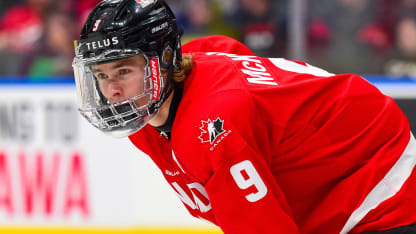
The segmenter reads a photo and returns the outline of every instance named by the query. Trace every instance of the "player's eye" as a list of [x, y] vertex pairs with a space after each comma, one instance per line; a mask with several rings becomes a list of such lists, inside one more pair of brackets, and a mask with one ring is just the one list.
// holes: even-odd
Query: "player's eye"
[[104, 73], [96, 73], [95, 76], [98, 80], [103, 80], [109, 77]]
[[120, 75], [124, 75], [130, 73], [130, 70], [128, 69], [120, 69], [119, 72]]

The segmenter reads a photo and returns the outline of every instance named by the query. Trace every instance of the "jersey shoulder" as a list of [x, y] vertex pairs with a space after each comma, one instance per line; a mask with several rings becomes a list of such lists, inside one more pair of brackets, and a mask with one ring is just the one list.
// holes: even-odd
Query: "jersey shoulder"
[[255, 55], [247, 46], [240, 42], [230, 37], [219, 35], [210, 35], [212, 36], [207, 36], [196, 39], [191, 41], [187, 43], [182, 46], [182, 53], [206, 52], [220, 52], [233, 54], [248, 55]]

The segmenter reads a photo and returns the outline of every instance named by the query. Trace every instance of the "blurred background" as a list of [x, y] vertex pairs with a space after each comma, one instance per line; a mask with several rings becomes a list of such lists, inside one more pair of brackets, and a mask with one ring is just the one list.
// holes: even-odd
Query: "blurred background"
[[[174, 191], [165, 181], [162, 174], [148, 158], [140, 152], [126, 139], [114, 139], [101, 133], [80, 117], [77, 110], [75, 88], [71, 63], [74, 55], [73, 40], [77, 39], [81, 28], [89, 12], [100, 1], [94, 0], [0, 0], [0, 233], [222, 233], [211, 224], [191, 217], [176, 195], [191, 201], [198, 196], [197, 191]], [[256, 55], [268, 57], [280, 57], [304, 61], [333, 73], [355, 73], [363, 76], [385, 93], [393, 97], [409, 119], [412, 130], [416, 134], [416, 0], [166, 0], [175, 13], [180, 24], [184, 29], [183, 43], [201, 36], [216, 34], [228, 35], [246, 44]]]
[[[172, 7], [185, 31], [184, 42], [203, 35], [218, 34], [228, 35], [243, 42], [259, 56], [278, 57], [301, 60], [335, 73], [383, 74], [393, 77], [407, 76], [411, 78], [416, 78], [416, 0], [250, 0], [166, 0]], [[71, 61], [73, 56], [73, 44], [88, 13], [99, 0], [1, 0], [0, 5], [0, 76], [31, 79], [42, 78], [57, 79], [72, 75]]]

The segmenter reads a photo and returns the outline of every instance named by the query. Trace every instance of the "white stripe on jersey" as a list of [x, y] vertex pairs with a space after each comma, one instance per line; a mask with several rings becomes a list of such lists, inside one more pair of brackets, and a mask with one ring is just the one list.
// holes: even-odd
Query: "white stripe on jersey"
[[176, 163], [178, 167], [179, 167], [183, 174], [186, 174], [186, 172], [185, 172], [180, 164], [177, 159], [175, 154], [173, 150], [172, 151], [172, 157], [173, 159]]
[[374, 209], [380, 204], [384, 201], [394, 196], [398, 192], [409, 177], [415, 167], [416, 163], [416, 141], [411, 132], [410, 135], [410, 139], [408, 144], [405, 150], [401, 156], [395, 164], [384, 177], [373, 189], [367, 196], [361, 205], [353, 212], [344, 226], [340, 234], [344, 234], [347, 233], [355, 227], [370, 211]]

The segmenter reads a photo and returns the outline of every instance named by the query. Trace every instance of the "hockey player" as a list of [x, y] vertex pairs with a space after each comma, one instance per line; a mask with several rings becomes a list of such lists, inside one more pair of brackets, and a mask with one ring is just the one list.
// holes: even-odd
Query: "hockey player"
[[193, 216], [206, 219], [218, 225], [226, 234], [263, 233], [283, 234], [298, 233], [357, 233], [373, 231], [377, 233], [415, 233], [416, 213], [416, 142], [410, 131], [408, 121], [395, 102], [361, 77], [351, 74], [335, 75], [305, 63], [278, 58], [263, 58], [254, 56], [245, 46], [229, 38], [217, 36], [200, 39], [180, 47], [181, 32], [169, 7], [162, 0], [107, 0], [98, 4], [88, 18], [76, 47], [76, 56], [73, 64], [81, 114], [98, 129], [117, 137], [128, 136], [134, 145], [152, 158], [186, 207]]

